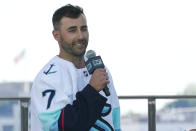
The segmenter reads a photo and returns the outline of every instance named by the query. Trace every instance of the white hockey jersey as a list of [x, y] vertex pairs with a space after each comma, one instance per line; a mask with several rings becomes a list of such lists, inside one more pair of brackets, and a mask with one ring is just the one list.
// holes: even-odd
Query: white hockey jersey
[[[88, 73], [87, 68], [78, 69], [70, 62], [60, 58], [59, 56], [56, 56], [50, 60], [43, 68], [38, 74], [35, 79], [33, 85], [31, 89], [31, 131], [59, 131], [58, 122], [61, 112], [64, 107], [69, 104], [73, 104], [73, 101], [76, 100], [76, 93], [83, 90], [86, 85], [88, 84], [91, 77]], [[106, 97], [103, 91], [98, 92], [102, 95], [107, 98], [107, 103], [103, 109], [102, 113], [107, 114], [102, 117], [102, 120], [96, 120], [95, 125], [106, 131], [120, 131], [120, 110], [118, 98], [116, 92], [114, 88], [112, 79], [111, 75], [107, 69], [106, 69], [108, 73], [110, 82], [108, 86], [111, 96]], [[99, 131], [97, 128], [91, 127], [89, 131]], [[105, 120], [109, 124], [104, 123]], [[108, 127], [108, 124], [111, 125]]]

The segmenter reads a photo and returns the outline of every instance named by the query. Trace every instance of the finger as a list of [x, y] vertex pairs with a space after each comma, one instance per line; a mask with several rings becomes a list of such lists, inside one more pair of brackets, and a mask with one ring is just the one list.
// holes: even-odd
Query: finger
[[111, 82], [110, 81], [109, 79], [106, 79], [106, 82], [107, 84]]
[[106, 80], [109, 80], [109, 78], [110, 77], [106, 76]]
[[106, 81], [110, 81], [109, 80], [108, 74], [104, 74], [104, 78]]
[[101, 72], [106, 72], [106, 69], [102, 68], [97, 68], [99, 69], [95, 69]]
[[103, 75], [107, 78], [105, 79], [109, 79], [109, 77], [107, 73], [106, 73]]

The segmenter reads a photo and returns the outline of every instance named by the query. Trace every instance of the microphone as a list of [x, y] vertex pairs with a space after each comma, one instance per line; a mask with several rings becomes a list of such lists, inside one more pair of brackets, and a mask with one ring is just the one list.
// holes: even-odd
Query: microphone
[[[105, 68], [105, 67], [102, 60], [100, 56], [96, 56], [96, 55], [95, 51], [92, 50], [88, 50], [86, 54], [86, 55], [88, 59], [85, 63], [87, 69], [89, 73], [89, 74], [93, 74], [94, 71], [99, 68]], [[107, 84], [103, 89], [104, 92], [106, 96], [110, 96], [109, 87], [108, 89]]]

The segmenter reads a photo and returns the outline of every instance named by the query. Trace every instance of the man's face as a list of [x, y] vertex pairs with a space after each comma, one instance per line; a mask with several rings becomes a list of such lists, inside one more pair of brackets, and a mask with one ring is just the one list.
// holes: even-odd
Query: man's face
[[80, 57], [84, 55], [88, 44], [89, 35], [87, 25], [86, 19], [84, 15], [81, 15], [77, 18], [73, 18], [63, 17], [61, 20], [60, 30], [59, 33], [60, 33], [59, 42], [58, 40], [61, 50], [65, 54], [67, 54], [75, 57]]

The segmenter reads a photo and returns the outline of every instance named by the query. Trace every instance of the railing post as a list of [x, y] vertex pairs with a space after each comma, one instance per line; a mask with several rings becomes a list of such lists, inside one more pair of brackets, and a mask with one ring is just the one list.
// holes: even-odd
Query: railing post
[[148, 131], [156, 131], [156, 103], [155, 98], [148, 98]]
[[28, 131], [28, 100], [20, 100], [20, 104], [21, 114], [21, 131]]

